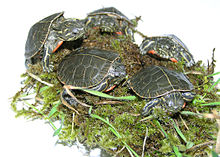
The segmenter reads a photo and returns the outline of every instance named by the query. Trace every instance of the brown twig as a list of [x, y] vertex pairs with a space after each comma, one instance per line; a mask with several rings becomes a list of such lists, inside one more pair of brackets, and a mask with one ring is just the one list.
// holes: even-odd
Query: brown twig
[[141, 32], [135, 29], [133, 31], [137, 33], [143, 38], [147, 38], [148, 37]]
[[70, 107], [69, 103], [67, 103], [61, 96], [61, 101], [63, 105], [64, 105], [75, 112], [79, 115], [81, 114], [75, 109], [71, 106]]
[[189, 130], [189, 129], [186, 123], [183, 119], [181, 115], [179, 115], [181, 120], [182, 120], [183, 123], [187, 130]]
[[203, 75], [203, 73], [199, 71], [189, 71], [184, 73], [187, 75], [190, 74], [199, 75]]
[[118, 150], [114, 156], [115, 157], [117, 157], [118, 154], [122, 152], [125, 148], [125, 146], [123, 146], [121, 150], [120, 148], [119, 152]]
[[148, 128], [146, 126], [146, 130], [145, 137], [143, 142], [142, 153], [142, 157], [144, 157], [144, 153], [146, 142], [148, 135]]
[[87, 104], [80, 101], [75, 97], [69, 89], [70, 89], [69, 86], [64, 85], [64, 87], [63, 87], [72, 98], [78, 103], [83, 106], [87, 107], [91, 107], [92, 106], [88, 105]]
[[102, 101], [100, 102], [94, 103], [98, 105], [113, 104], [124, 104], [124, 102], [118, 101]]
[[28, 75], [35, 79], [43, 84], [47, 85], [48, 86], [53, 87], [55, 85], [50, 83], [49, 83], [45, 81], [41, 80], [41, 78], [35, 75], [34, 74], [27, 71]]
[[202, 147], [215, 144], [215, 141], [207, 141], [209, 142], [205, 142], [194, 146], [189, 149], [186, 150], [186, 154], [187, 153], [200, 148], [201, 147]]

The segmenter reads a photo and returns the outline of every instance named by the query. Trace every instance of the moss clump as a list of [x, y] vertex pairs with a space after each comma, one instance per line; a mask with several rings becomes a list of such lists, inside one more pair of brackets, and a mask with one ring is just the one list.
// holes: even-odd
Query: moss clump
[[[54, 64], [54, 72], [48, 74], [43, 72], [41, 64], [39, 62], [29, 67], [28, 71], [22, 75], [24, 79], [22, 87], [14, 96], [11, 104], [12, 108], [17, 114], [16, 116], [23, 116], [29, 119], [45, 119], [52, 123], [55, 121], [63, 119], [61, 128], [54, 127], [56, 133], [59, 137], [59, 142], [63, 144], [70, 145], [77, 139], [90, 147], [98, 146], [106, 150], [112, 154], [117, 154], [120, 156], [129, 156], [127, 149], [123, 149], [126, 144], [132, 148], [136, 153], [141, 155], [143, 151], [145, 155], [152, 156], [173, 156], [178, 153], [185, 155], [200, 155], [202, 151], [206, 156], [211, 150], [210, 145], [214, 146], [214, 142], [207, 145], [202, 145], [204, 143], [216, 140], [217, 129], [216, 122], [196, 114], [201, 113], [210, 113], [214, 109], [219, 111], [219, 105], [201, 107], [201, 103], [215, 102], [219, 101], [218, 88], [210, 89], [213, 83], [209, 76], [214, 70], [214, 58], [211, 67], [204, 66], [201, 61], [191, 68], [184, 68], [183, 63], [176, 64], [165, 61], [159, 61], [148, 56], [141, 57], [138, 46], [124, 36], [115, 36], [111, 34], [103, 34], [101, 35], [97, 32], [92, 32], [88, 38], [71, 47], [72, 43], [68, 43], [61, 48], [51, 59]], [[196, 97], [192, 103], [188, 103], [184, 109], [188, 114], [180, 113], [176, 114], [171, 117], [160, 111], [155, 110], [155, 114], [157, 119], [150, 117], [146, 120], [143, 120], [139, 113], [146, 101], [139, 98], [133, 101], [115, 101], [91, 95], [81, 91], [76, 91], [75, 95], [80, 100], [88, 104], [93, 106], [92, 114], [101, 117], [106, 120], [109, 124], [97, 118], [91, 117], [88, 108], [80, 105], [73, 107], [79, 112], [74, 112], [60, 102], [60, 93], [63, 91], [62, 84], [57, 78], [56, 70], [57, 66], [64, 57], [78, 46], [83, 47], [97, 48], [116, 51], [120, 54], [122, 60], [125, 65], [128, 76], [134, 75], [137, 71], [146, 66], [153, 65], [160, 65], [186, 73], [195, 87]], [[134, 93], [121, 83], [112, 91], [106, 93], [113, 96], [121, 96], [134, 95]], [[33, 99], [36, 100], [32, 103], [26, 103], [25, 98], [31, 94], [34, 94]], [[177, 130], [178, 128], [185, 138], [183, 138]], [[116, 136], [114, 131], [120, 135]], [[109, 126], [114, 126], [115, 130]], [[191, 146], [201, 145], [196, 147]], [[21, 101], [25, 103], [20, 104]]]

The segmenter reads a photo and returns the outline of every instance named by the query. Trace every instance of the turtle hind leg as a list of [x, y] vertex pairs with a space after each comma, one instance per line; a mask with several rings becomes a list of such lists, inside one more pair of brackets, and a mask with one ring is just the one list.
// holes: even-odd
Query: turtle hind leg
[[[69, 100], [70, 100], [75, 103], [76, 101], [78, 105], [79, 104], [85, 107], [90, 107], [92, 106], [85, 104], [87, 103], [84, 103], [77, 99], [74, 95], [76, 93], [73, 93], [74, 88], [73, 87], [71, 91], [71, 87], [67, 85], [65, 85], [63, 86], [64, 90], [63, 93], [61, 95], [61, 101], [63, 97], [63, 94], [68, 94]], [[65, 98], [64, 100], [66, 100]]]
[[25, 59], [25, 65], [26, 69], [29, 69], [29, 65], [32, 64], [33, 64], [32, 59]]
[[[66, 90], [63, 90], [61, 94], [61, 100], [63, 103], [64, 104], [68, 104], [70, 106], [78, 107], [77, 106], [78, 104], [76, 100], [69, 95]], [[69, 107], [67, 105], [65, 106]]]
[[101, 83], [96, 86], [95, 86], [92, 88], [90, 89], [93, 90], [102, 92], [108, 90], [108, 85], [109, 87], [108, 80], [109, 79], [104, 79]]
[[157, 106], [160, 102], [162, 100], [158, 99], [154, 99], [146, 103], [142, 110], [141, 114], [142, 116], [146, 116], [152, 113], [156, 105]]

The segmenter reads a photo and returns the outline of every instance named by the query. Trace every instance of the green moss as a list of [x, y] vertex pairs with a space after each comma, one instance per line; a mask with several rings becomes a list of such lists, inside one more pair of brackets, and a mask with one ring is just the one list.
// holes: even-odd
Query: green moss
[[[120, 138], [115, 135], [107, 124], [99, 119], [93, 118], [88, 114], [88, 108], [78, 105], [77, 109], [81, 115], [75, 113], [64, 105], [59, 105], [56, 111], [49, 119], [53, 122], [61, 119], [62, 115], [65, 115], [62, 129], [59, 135], [59, 143], [66, 145], [71, 145], [77, 139], [82, 142], [91, 147], [98, 146], [113, 154], [115, 154], [125, 146], [125, 143], [131, 147], [137, 154], [141, 155], [144, 141], [146, 137], [145, 146], [145, 155], [152, 156], [174, 156], [174, 145], [180, 153], [191, 155], [200, 154], [202, 150], [206, 154], [212, 150], [207, 146], [188, 151], [186, 144], [177, 133], [170, 120], [170, 116], [159, 109], [154, 110], [154, 116], [147, 120], [141, 121], [144, 117], [139, 116], [140, 111], [146, 102], [140, 98], [134, 101], [123, 101], [98, 105], [97, 102], [104, 102], [109, 100], [78, 91], [76, 95], [79, 99], [93, 106], [92, 114], [97, 115], [108, 121], [117, 131], [120, 135]], [[89, 37], [82, 43], [81, 47], [93, 47], [115, 51], [121, 54], [122, 61], [125, 65], [128, 76], [132, 76], [134, 74], [144, 66], [153, 65], [159, 65], [168, 67], [168, 68], [187, 73], [188, 77], [195, 87], [195, 92], [197, 95], [192, 103], [187, 104], [184, 110], [196, 113], [211, 113], [212, 109], [220, 110], [218, 105], [214, 106], [205, 106], [201, 107], [200, 104], [206, 102], [220, 101], [217, 88], [213, 88], [210, 92], [209, 90], [213, 83], [209, 76], [213, 71], [215, 61], [212, 62], [213, 66], [208, 68], [200, 61], [194, 66], [190, 68], [185, 68], [182, 61], [177, 64], [164, 61], [159, 61], [148, 56], [140, 57], [138, 46], [124, 36], [115, 36], [111, 34], [107, 34], [101, 35], [96, 32], [92, 32]], [[52, 62], [54, 62], [54, 72], [49, 74], [43, 72], [42, 67], [40, 63], [30, 66], [28, 73], [21, 75], [24, 79], [21, 89], [14, 96], [11, 104], [12, 108], [16, 113], [16, 117], [23, 116], [29, 119], [42, 119], [49, 120], [44, 115], [48, 116], [53, 107], [60, 101], [60, 94], [62, 91], [62, 83], [58, 80], [56, 72], [57, 66], [65, 55], [71, 53], [71, 49], [63, 47], [56, 54], [51, 57]], [[192, 142], [196, 145], [215, 139], [217, 132], [216, 121], [193, 115], [182, 115], [181, 118], [179, 113], [172, 116], [181, 131], [187, 140]], [[131, 95], [135, 94], [122, 83], [116, 88], [107, 94], [114, 96], [121, 96]], [[39, 109], [40, 113], [26, 104], [24, 100], [31, 93], [35, 93], [34, 100], [32, 105]], [[129, 154], [125, 148], [118, 156], [128, 156]], [[29, 75], [29, 73], [36, 75], [41, 81], [39, 81]], [[54, 86], [47, 86], [43, 81], [50, 83]], [[154, 122], [156, 117], [161, 126]], [[164, 136], [164, 131], [168, 135]]]

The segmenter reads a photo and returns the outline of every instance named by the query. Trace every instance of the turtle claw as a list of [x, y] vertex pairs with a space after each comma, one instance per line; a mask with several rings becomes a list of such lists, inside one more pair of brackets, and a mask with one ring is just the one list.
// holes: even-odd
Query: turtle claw
[[44, 72], [48, 72], [48, 73], [52, 72], [54, 68], [53, 64], [49, 64], [49, 57], [47, 57], [45, 62], [44, 59], [42, 63], [43, 65], [43, 70]]
[[43, 67], [43, 71], [44, 71], [49, 73], [53, 71], [54, 67], [53, 65], [47, 65], [49, 66], [44, 65]]
[[54, 66], [50, 64], [48, 69], [49, 71], [47, 72], [52, 72], [54, 68]]
[[47, 72], [48, 72], [48, 73], [53, 71], [53, 67], [55, 67], [51, 64], [50, 63], [50, 53], [48, 52], [49, 50], [47, 47], [44, 51], [44, 54], [42, 62], [43, 66], [43, 70]]

